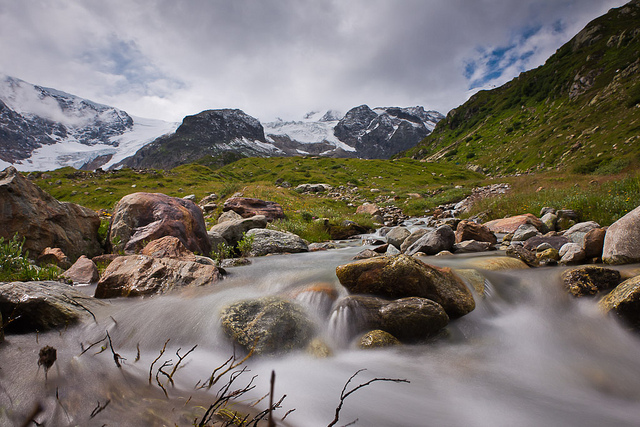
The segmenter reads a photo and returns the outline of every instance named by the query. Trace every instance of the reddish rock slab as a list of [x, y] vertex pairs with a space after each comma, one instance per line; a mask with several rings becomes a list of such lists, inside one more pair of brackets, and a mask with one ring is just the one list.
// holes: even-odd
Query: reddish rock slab
[[486, 226], [469, 221], [463, 220], [457, 226], [455, 234], [455, 243], [460, 243], [464, 241], [471, 240], [482, 242], [488, 242], [492, 244], [497, 244], [497, 238], [493, 232]]
[[71, 262], [65, 253], [59, 248], [54, 248], [47, 247], [43, 251], [37, 258], [37, 263], [40, 265], [45, 265], [52, 264], [57, 266], [63, 269], [67, 269], [71, 266]]
[[16, 233], [21, 237], [26, 238], [23, 248], [33, 257], [39, 255], [47, 247], [59, 247], [70, 259], [75, 259], [84, 254], [91, 257], [103, 253], [98, 237], [98, 229], [100, 225], [100, 219], [98, 214], [92, 210], [75, 204], [60, 202], [25, 178], [12, 166], [0, 172], [0, 230], [0, 238], [11, 239]]
[[484, 224], [489, 230], [495, 233], [514, 233], [521, 225], [526, 224], [534, 225], [540, 232], [546, 232], [546, 225], [541, 221], [535, 215], [527, 213], [528, 214], [519, 215], [511, 217], [493, 220]]
[[66, 271], [60, 276], [66, 279], [70, 280], [74, 283], [81, 284], [89, 284], [96, 283], [99, 279], [99, 273], [96, 264], [90, 259], [83, 255]]
[[231, 197], [224, 202], [223, 211], [227, 211], [231, 210], [246, 218], [252, 217], [256, 215], [264, 215], [269, 222], [279, 219], [284, 218], [284, 213], [281, 205], [271, 201], [266, 201], [255, 198], [235, 197]]
[[191, 261], [195, 262], [196, 260], [194, 253], [188, 250], [177, 237], [171, 236], [166, 236], [153, 241], [146, 245], [140, 254], [158, 258], [169, 258], [180, 259], [186, 261]]
[[122, 250], [129, 254], [138, 252], [149, 242], [167, 236], [173, 236], [181, 240], [185, 247], [191, 251], [206, 255], [210, 253], [211, 248], [202, 212], [193, 202], [179, 198], [175, 198], [159, 193], [146, 193], [140, 192], [127, 195], [121, 199], [115, 207], [109, 232], [109, 240], [115, 252]]

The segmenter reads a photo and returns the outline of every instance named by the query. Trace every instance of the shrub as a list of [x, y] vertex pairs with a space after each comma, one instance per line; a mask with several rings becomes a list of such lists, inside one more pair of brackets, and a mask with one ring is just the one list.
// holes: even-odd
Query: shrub
[[243, 233], [243, 238], [238, 242], [237, 249], [241, 256], [245, 257], [248, 256], [252, 248], [255, 237], [254, 235], [248, 235], [245, 233], [247, 232]]
[[28, 252], [23, 253], [23, 246], [26, 238], [20, 240], [17, 233], [12, 239], [5, 242], [4, 238], [0, 237], [0, 281], [8, 282], [13, 281], [48, 280], [52, 280], [57, 278], [59, 274], [58, 269], [54, 266], [50, 266], [42, 268], [32, 264], [28, 259]]

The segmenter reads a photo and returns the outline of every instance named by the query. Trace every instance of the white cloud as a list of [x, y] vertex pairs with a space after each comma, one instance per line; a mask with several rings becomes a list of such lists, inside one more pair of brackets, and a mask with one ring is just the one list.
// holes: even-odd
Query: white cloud
[[[0, 0], [0, 71], [33, 83], [55, 88], [127, 110], [134, 115], [173, 120], [210, 108], [239, 108], [266, 121], [275, 117], [295, 118], [312, 109], [333, 108], [345, 111], [356, 105], [420, 105], [445, 112], [465, 101], [471, 79], [486, 78], [491, 69], [486, 52], [516, 44], [509, 54], [520, 59], [509, 63], [507, 56], [495, 77], [482, 83], [503, 84], [524, 69], [537, 66], [593, 18], [625, 2], [618, 0], [379, 0], [254, 1], [246, 0], [194, 0], [190, 1], [160, 0], [65, 1], [57, 0], [26, 1]], [[539, 33], [522, 40], [522, 29], [540, 27]], [[465, 77], [465, 65], [475, 63], [473, 76]], [[563, 22], [563, 31], [557, 31], [557, 22]]]

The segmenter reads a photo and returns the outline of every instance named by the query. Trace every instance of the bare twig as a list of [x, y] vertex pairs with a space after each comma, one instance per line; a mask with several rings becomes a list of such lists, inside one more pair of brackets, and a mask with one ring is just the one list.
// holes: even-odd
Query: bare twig
[[275, 381], [275, 372], [273, 369], [272, 371], [270, 383], [270, 401], [268, 411], [268, 427], [275, 427], [275, 423], [273, 420], [273, 414], [272, 416], [273, 408], [273, 400]]
[[115, 363], [118, 368], [121, 368], [121, 362], [119, 361], [122, 361], [127, 360], [121, 356], [117, 353], [115, 351], [113, 347], [112, 340], [107, 330], [107, 336], [109, 344], [113, 357]]
[[97, 405], [92, 411], [90, 417], [92, 419], [105, 409], [110, 403], [110, 399], [107, 399], [104, 404], [102, 404], [98, 401]]
[[167, 345], [170, 340], [171, 339], [167, 339], [164, 344], [163, 348], [161, 349], [160, 353], [156, 359], [154, 360], [150, 366], [149, 373], [149, 384], [153, 383], [152, 382], [153, 375], [152, 374], [153, 367], [156, 362], [161, 358], [165, 351]]
[[96, 342], [92, 343], [85, 349], [82, 343], [81, 344], [82, 351], [80, 354], [80, 356], [87, 352], [89, 350], [93, 347], [107, 340], [107, 336], [105, 334], [105, 337]]
[[139, 361], [141, 356], [140, 347], [139, 343], [137, 343], [136, 350], [137, 348], [137, 353], [134, 362], [135, 363]]
[[[224, 375], [241, 365], [249, 359], [253, 355], [255, 348], [255, 344], [246, 356], [238, 362], [234, 348], [234, 354], [225, 362], [214, 370], [211, 375], [209, 379], [203, 384], [199, 386], [196, 383], [196, 388], [200, 389], [205, 388], [209, 389], [221, 379]], [[223, 371], [216, 376], [216, 373], [221, 370]]]
[[[339, 415], [344, 403], [344, 400], [349, 396], [358, 390], [367, 386], [374, 382], [381, 381], [401, 383], [410, 383], [410, 381], [403, 379], [379, 378], [375, 378], [359, 385], [355, 387], [348, 391], [347, 392], [347, 388], [353, 379], [361, 372], [367, 369], [361, 369], [357, 371], [348, 379], [343, 388], [340, 396], [340, 400], [335, 412], [335, 417], [333, 421], [327, 427], [332, 427], [337, 423], [339, 419]], [[347, 425], [352, 425], [355, 421], [354, 422]]]

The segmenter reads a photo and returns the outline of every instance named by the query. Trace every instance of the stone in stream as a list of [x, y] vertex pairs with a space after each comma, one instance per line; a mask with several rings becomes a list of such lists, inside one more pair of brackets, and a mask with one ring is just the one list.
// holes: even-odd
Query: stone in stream
[[215, 241], [217, 235], [221, 236], [228, 245], [235, 245], [242, 239], [244, 234], [253, 229], [264, 229], [268, 223], [267, 218], [263, 215], [257, 215], [247, 218], [231, 219], [221, 222], [211, 227], [209, 231], [209, 238], [214, 248], [220, 243]]
[[621, 281], [621, 275], [619, 271], [608, 268], [593, 266], [583, 266], [571, 269], [563, 272], [561, 276], [565, 287], [569, 293], [577, 297], [588, 295], [594, 295], [600, 291], [615, 288]]
[[335, 271], [341, 284], [352, 294], [366, 294], [395, 299], [415, 296], [429, 299], [442, 305], [449, 317], [456, 318], [471, 312], [475, 308], [475, 304], [472, 294], [463, 282], [448, 268], [439, 268], [428, 265], [419, 260], [409, 256], [402, 254], [395, 256], [382, 256], [338, 266]]
[[83, 255], [66, 271], [60, 276], [63, 278], [71, 281], [75, 284], [91, 284], [96, 283], [99, 279], [99, 273], [96, 264], [90, 259]]
[[487, 227], [471, 221], [463, 220], [458, 223], [455, 234], [455, 242], [458, 243], [469, 240], [473, 240], [481, 242], [488, 242], [491, 244], [497, 244], [497, 238], [493, 232]]
[[442, 225], [433, 230], [428, 232], [420, 238], [408, 248], [405, 253], [408, 255], [413, 255], [419, 252], [425, 253], [427, 255], [433, 255], [446, 250], [451, 251], [455, 243], [455, 234], [449, 225]]
[[268, 229], [256, 229], [249, 230], [246, 234], [247, 238], [253, 238], [252, 246], [249, 252], [249, 256], [262, 256], [270, 254], [293, 253], [308, 252], [308, 246], [307, 242], [295, 234], [291, 233]]
[[292, 350], [305, 348], [313, 336], [314, 326], [305, 313], [298, 305], [285, 299], [277, 297], [266, 297], [237, 302], [223, 308], [221, 315], [221, 322], [224, 332], [231, 340], [240, 345], [247, 351], [252, 351], [256, 354], [265, 354], [284, 353]]
[[379, 329], [375, 329], [377, 330], [370, 331], [366, 333], [359, 339], [358, 344], [359, 349], [368, 349], [381, 348], [393, 346], [401, 345], [401, 342], [395, 337], [389, 333]]
[[407, 228], [402, 226], [398, 226], [392, 228], [386, 235], [387, 242], [392, 245], [398, 249], [400, 249], [403, 243], [411, 234]]
[[430, 231], [425, 228], [419, 228], [413, 232], [403, 240], [399, 249], [403, 254], [407, 251], [410, 246]]
[[68, 285], [53, 281], [32, 281], [28, 282], [10, 282], [0, 283], [0, 312], [4, 313], [6, 325], [6, 332], [14, 332], [21, 333], [43, 331], [70, 326], [84, 318], [91, 318], [94, 307], [104, 304], [80, 292]]
[[155, 258], [143, 255], [120, 256], [112, 261], [104, 272], [96, 288], [95, 298], [132, 297], [165, 293], [178, 288], [205, 286], [217, 283], [222, 277], [219, 269], [212, 265], [207, 265], [196, 262], [169, 258]]
[[202, 212], [193, 202], [179, 198], [172, 197], [158, 193], [134, 193], [123, 197], [115, 206], [109, 233], [109, 241], [113, 246], [114, 252], [122, 250], [126, 253], [133, 253], [139, 251], [149, 242], [165, 236], [174, 236], [181, 240], [185, 247], [195, 253], [210, 254], [211, 248]]
[[598, 303], [600, 309], [606, 313], [614, 313], [624, 322], [636, 331], [640, 331], [640, 275], [626, 280], [620, 284]]
[[548, 231], [545, 224], [532, 214], [525, 214], [499, 219], [490, 221], [484, 224], [490, 231], [497, 233], [514, 233], [518, 228], [520, 226], [524, 224], [533, 224], [541, 233], [545, 233]]

